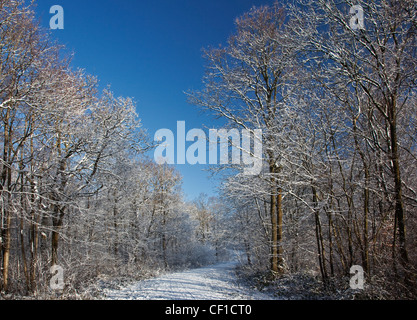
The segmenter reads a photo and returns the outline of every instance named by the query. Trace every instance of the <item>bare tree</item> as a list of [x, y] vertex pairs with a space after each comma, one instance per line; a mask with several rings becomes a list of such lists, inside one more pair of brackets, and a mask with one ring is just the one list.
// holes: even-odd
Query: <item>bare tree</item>
[[271, 222], [270, 246], [271, 250], [271, 272], [278, 274], [283, 272], [283, 204], [283, 193], [284, 186], [279, 182], [285, 160], [283, 154], [286, 149], [286, 141], [285, 136], [289, 129], [287, 120], [289, 114], [287, 108], [298, 87], [294, 78], [297, 71], [296, 53], [299, 49], [285, 31], [285, 12], [277, 3], [271, 7], [254, 8], [249, 12], [236, 20], [236, 31], [234, 36], [230, 37], [227, 47], [207, 50], [206, 55], [208, 63], [206, 76], [204, 80], [205, 87], [203, 91], [190, 93], [190, 102], [228, 120], [232, 126], [248, 129], [261, 128], [263, 132], [264, 158], [268, 166], [268, 172], [264, 174], [264, 179], [269, 183], [269, 214]]

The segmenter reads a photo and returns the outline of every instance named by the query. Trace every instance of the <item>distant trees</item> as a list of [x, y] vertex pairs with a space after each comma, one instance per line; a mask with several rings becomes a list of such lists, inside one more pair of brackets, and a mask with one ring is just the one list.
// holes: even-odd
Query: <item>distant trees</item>
[[230, 219], [230, 215], [231, 209], [228, 203], [224, 203], [221, 198], [215, 197], [209, 197], [206, 193], [201, 193], [190, 205], [190, 216], [195, 222], [195, 236], [197, 241], [204, 247], [214, 250], [214, 254], [217, 262], [229, 257], [231, 253], [230, 251], [233, 247], [234, 242], [233, 240], [234, 236], [232, 228], [233, 223]]
[[[207, 50], [207, 70], [202, 91], [190, 93], [190, 101], [215, 115], [228, 120], [230, 126], [263, 129], [264, 171], [258, 176], [232, 176], [225, 181], [224, 194], [231, 199], [239, 221], [247, 223], [245, 228], [259, 230], [259, 234], [250, 241], [242, 236], [242, 243], [247, 250], [249, 263], [253, 262], [254, 251], [247, 248], [263, 239], [269, 247], [270, 271], [276, 274], [309, 262], [308, 247], [315, 246], [317, 266], [324, 281], [337, 274], [348, 274], [352, 264], [362, 264], [368, 276], [376, 274], [402, 280], [410, 289], [415, 278], [416, 257], [410, 251], [416, 244], [414, 235], [405, 229], [415, 230], [416, 144], [415, 102], [416, 94], [416, 9], [414, 1], [397, 1], [355, 2], [363, 7], [365, 29], [356, 29], [349, 25], [351, 1], [305, 1], [299, 0], [282, 7], [278, 4], [256, 8], [236, 20], [236, 31], [225, 47]], [[304, 249], [304, 260], [298, 252]]]

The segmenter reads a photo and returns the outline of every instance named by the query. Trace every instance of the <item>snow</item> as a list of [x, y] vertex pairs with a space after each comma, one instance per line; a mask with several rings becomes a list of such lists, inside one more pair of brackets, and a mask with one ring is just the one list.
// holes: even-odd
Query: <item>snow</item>
[[237, 282], [234, 272], [237, 262], [228, 262], [206, 267], [168, 274], [156, 278], [139, 281], [133, 284], [118, 290], [112, 289], [103, 289], [107, 300], [273, 300], [273, 297], [247, 287]]

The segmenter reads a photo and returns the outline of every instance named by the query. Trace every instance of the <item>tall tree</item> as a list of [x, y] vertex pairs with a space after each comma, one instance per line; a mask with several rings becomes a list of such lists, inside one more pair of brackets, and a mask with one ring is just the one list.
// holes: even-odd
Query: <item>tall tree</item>
[[288, 114], [286, 109], [297, 87], [293, 78], [297, 70], [295, 58], [298, 48], [287, 35], [285, 31], [285, 15], [284, 10], [277, 4], [270, 7], [266, 6], [254, 9], [236, 20], [236, 33], [228, 39], [228, 47], [206, 50], [206, 58], [208, 63], [206, 76], [204, 82], [205, 87], [203, 91], [190, 93], [190, 102], [210, 111], [216, 115], [227, 119], [232, 126], [244, 129], [263, 129], [264, 158], [269, 170], [264, 177], [269, 183], [269, 211], [271, 227], [270, 244], [271, 251], [270, 266], [271, 271], [275, 274], [282, 273], [284, 268], [283, 253], [283, 185], [279, 182], [279, 178], [282, 173], [283, 153], [286, 147], [285, 133], [288, 128], [286, 124]]

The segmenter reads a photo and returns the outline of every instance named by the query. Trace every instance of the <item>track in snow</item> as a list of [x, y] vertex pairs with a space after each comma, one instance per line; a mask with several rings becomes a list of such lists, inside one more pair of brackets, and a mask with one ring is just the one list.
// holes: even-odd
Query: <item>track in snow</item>
[[233, 270], [237, 264], [233, 262], [228, 263], [224, 263], [202, 268], [194, 269], [182, 272], [173, 273], [151, 279], [143, 280], [119, 290], [105, 290], [106, 299], [115, 300], [269, 300], [273, 299], [272, 297], [246, 287], [238, 285]]

